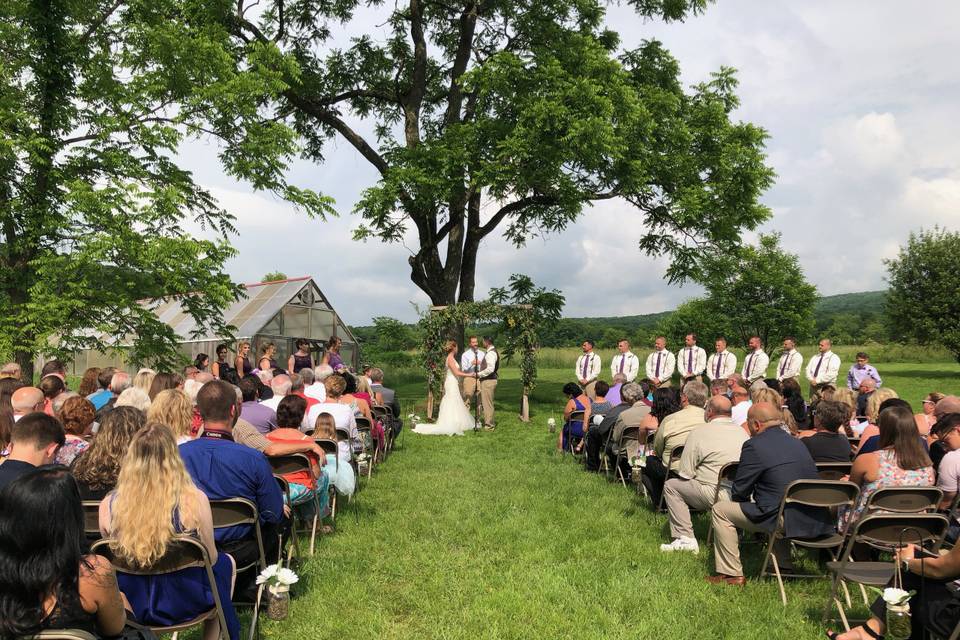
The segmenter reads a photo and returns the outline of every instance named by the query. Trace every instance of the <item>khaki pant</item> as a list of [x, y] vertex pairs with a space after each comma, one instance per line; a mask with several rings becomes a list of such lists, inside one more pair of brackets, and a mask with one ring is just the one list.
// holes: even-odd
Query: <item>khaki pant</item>
[[462, 380], [462, 393], [465, 404], [472, 409], [474, 402], [474, 395], [477, 388], [477, 378], [471, 377], [464, 377]]
[[596, 395], [595, 388], [597, 383], [597, 379], [593, 381], [588, 383], [584, 388], [584, 392], [588, 397], [591, 401], [596, 399]]
[[[712, 519], [714, 530], [715, 565], [717, 573], [732, 576], [743, 576], [743, 571], [739, 553], [739, 544], [737, 528], [750, 532], [766, 531], [754, 523], [744, 514], [740, 503], [721, 499], [712, 507]], [[774, 547], [774, 552], [781, 570], [791, 566], [789, 543], [785, 540], [780, 540]]]
[[695, 537], [690, 510], [703, 511], [709, 510], [713, 503], [715, 487], [704, 484], [698, 481], [679, 478], [671, 478], [664, 485], [664, 500], [668, 510], [671, 534], [674, 539], [682, 537], [691, 538]]
[[487, 379], [480, 380], [480, 395], [483, 414], [484, 426], [490, 427], [494, 426], [494, 399], [497, 383], [496, 379], [491, 380]]

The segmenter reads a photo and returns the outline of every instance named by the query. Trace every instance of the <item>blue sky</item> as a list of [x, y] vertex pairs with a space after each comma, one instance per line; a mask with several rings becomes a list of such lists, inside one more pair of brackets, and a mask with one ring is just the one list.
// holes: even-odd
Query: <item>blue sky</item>
[[[915, 6], [889, 0], [865, 3], [720, 0], [704, 14], [674, 25], [641, 20], [627, 7], [610, 7], [607, 21], [621, 33], [626, 48], [652, 37], [662, 40], [680, 62], [685, 84], [698, 83], [723, 64], [739, 70], [741, 106], [736, 116], [769, 130], [768, 156], [779, 178], [763, 199], [775, 214], [762, 230], [782, 232], [784, 248], [798, 254], [809, 279], [825, 294], [884, 288], [882, 259], [893, 257], [910, 232], [937, 224], [955, 229], [960, 218], [960, 73], [956, 65], [956, 26], [960, 21], [960, 2], [933, 0]], [[360, 221], [350, 213], [361, 191], [376, 180], [375, 172], [343, 141], [331, 143], [324, 166], [299, 162], [290, 170], [293, 181], [335, 197], [340, 216], [325, 222], [307, 220], [281, 201], [227, 178], [218, 169], [213, 145], [197, 141], [184, 146], [180, 160], [237, 218], [238, 236], [232, 239], [240, 254], [228, 267], [235, 280], [250, 283], [269, 271], [280, 270], [291, 276], [313, 275], [340, 313], [352, 324], [366, 324], [372, 316], [388, 315], [411, 321], [428, 300], [409, 280], [404, 246], [352, 242], [351, 231]], [[670, 287], [662, 280], [666, 262], [645, 257], [636, 247], [643, 230], [639, 216], [623, 203], [610, 201], [590, 209], [575, 226], [519, 250], [497, 237], [481, 249], [477, 295], [504, 283], [511, 273], [525, 272], [539, 284], [561, 289], [567, 297], [566, 316], [639, 314], [668, 310], [698, 291], [693, 287]], [[351, 30], [377, 31], [377, 16], [361, 16]]]

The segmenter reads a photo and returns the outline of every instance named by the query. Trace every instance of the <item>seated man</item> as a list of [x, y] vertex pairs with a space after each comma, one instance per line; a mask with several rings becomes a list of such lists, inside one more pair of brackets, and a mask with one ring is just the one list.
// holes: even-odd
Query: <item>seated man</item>
[[266, 434], [276, 428], [276, 414], [275, 410], [259, 402], [259, 385], [254, 377], [247, 377], [240, 381], [239, 387], [243, 400], [240, 417], [251, 424], [262, 434]]
[[[600, 471], [600, 455], [609, 435], [613, 429], [622, 413], [632, 407], [632, 403], [622, 402], [617, 405], [605, 410], [602, 416], [602, 421], [598, 424], [583, 425], [586, 432], [584, 439], [585, 443], [586, 459], [585, 465], [587, 471]], [[598, 381], [595, 386], [597, 397], [601, 397], [601, 391], [605, 391], [603, 381]], [[591, 413], [590, 423], [595, 422]]]
[[375, 367], [370, 369], [371, 388], [374, 394], [380, 394], [383, 406], [389, 407], [393, 414], [393, 420], [391, 426], [393, 430], [393, 437], [396, 438], [402, 429], [403, 422], [400, 404], [396, 394], [395, 390], [388, 388], [383, 385], [384, 373], [382, 369]]
[[708, 388], [703, 382], [693, 381], [683, 385], [681, 396], [681, 410], [663, 418], [657, 430], [653, 445], [653, 455], [647, 457], [642, 480], [647, 492], [655, 506], [659, 504], [660, 497], [667, 474], [668, 457], [673, 449], [684, 444], [689, 433], [697, 426], [704, 424], [704, 407], [708, 398]]
[[[279, 546], [278, 535], [289, 528], [289, 509], [284, 506], [283, 496], [264, 454], [235, 442], [233, 429], [239, 417], [238, 398], [233, 386], [223, 381], [215, 380], [203, 386], [197, 395], [197, 403], [205, 427], [199, 438], [180, 445], [180, 453], [187, 469], [198, 488], [212, 501], [240, 497], [250, 500], [257, 506], [262, 528], [264, 549], [267, 559], [278, 558]], [[218, 549], [233, 556], [240, 567], [246, 565], [260, 556], [257, 542], [249, 525], [216, 529], [215, 534]]]
[[15, 423], [11, 432], [10, 454], [0, 466], [0, 489], [36, 467], [53, 464], [57, 451], [65, 443], [65, 433], [62, 423], [56, 418], [41, 412], [31, 412]]
[[94, 406], [95, 410], [101, 409], [113, 396], [109, 388], [113, 376], [116, 371], [115, 367], [106, 367], [101, 369], [97, 377], [99, 389], [86, 397]]
[[806, 446], [815, 462], [847, 462], [851, 460], [852, 452], [850, 442], [845, 434], [839, 432], [842, 425], [848, 421], [850, 411], [848, 406], [839, 402], [824, 400], [818, 403], [814, 417], [814, 434], [807, 437], [801, 438], [801, 442]]
[[621, 391], [622, 387], [626, 382], [626, 375], [619, 373], [612, 376], [612, 382], [609, 387], [605, 396], [606, 399], [613, 407], [621, 403]]
[[[641, 385], [634, 383], [625, 383], [621, 390], [621, 402], [631, 407], [619, 414], [615, 424], [608, 444], [607, 451], [610, 466], [612, 469], [618, 455], [620, 439], [625, 428], [631, 426], [639, 426], [643, 420], [650, 412], [650, 407], [641, 401], [643, 394]], [[639, 441], [630, 440], [626, 444], [626, 459], [620, 459], [621, 472], [624, 478], [629, 479], [631, 475], [630, 460], [639, 454], [640, 449], [643, 445], [645, 435], [641, 432]]]
[[669, 515], [672, 543], [661, 545], [660, 550], [664, 552], [683, 551], [699, 552], [699, 546], [695, 538], [690, 510], [707, 511], [713, 506], [720, 471], [725, 464], [738, 461], [743, 444], [748, 438], [746, 432], [731, 420], [731, 402], [722, 396], [715, 396], [709, 400], [705, 408], [706, 424], [693, 429], [687, 437], [676, 478], [669, 478], [664, 485], [664, 498]]
[[877, 383], [873, 378], [867, 377], [862, 380], [858, 387], [858, 394], [856, 402], [856, 417], [862, 420], [866, 420], [866, 407], [870, 398], [877, 389]]
[[13, 419], [16, 423], [23, 417], [34, 412], [42, 412], [45, 404], [45, 398], [43, 393], [40, 389], [35, 387], [22, 386], [15, 390], [11, 396], [11, 403], [13, 411]]
[[303, 393], [307, 398], [311, 398], [319, 402], [325, 402], [325, 391], [322, 382], [316, 382], [314, 370], [308, 367], [300, 370], [299, 374], [303, 382]]
[[[818, 479], [817, 469], [807, 448], [783, 428], [781, 409], [766, 402], [758, 402], [750, 408], [747, 422], [751, 437], [743, 444], [738, 469], [731, 492], [731, 500], [719, 500], [712, 508], [712, 519], [715, 536], [715, 562], [717, 574], [707, 577], [707, 581], [715, 584], [744, 585], [745, 581], [739, 553], [737, 528], [750, 532], [770, 532], [775, 528], [781, 502], [788, 485], [798, 479]], [[835, 531], [835, 522], [831, 519], [827, 510], [810, 510], [789, 506], [785, 512], [786, 537], [818, 537]], [[774, 548], [781, 573], [792, 573], [789, 542], [782, 539]]]

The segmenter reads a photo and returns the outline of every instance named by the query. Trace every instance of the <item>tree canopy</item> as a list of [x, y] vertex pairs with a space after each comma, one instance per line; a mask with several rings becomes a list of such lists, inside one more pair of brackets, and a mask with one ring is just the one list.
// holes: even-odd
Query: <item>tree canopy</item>
[[[530, 238], [567, 228], [594, 201], [617, 199], [637, 212], [637, 227], [645, 229], [639, 247], [650, 255], [670, 255], [669, 280], [676, 283], [697, 273], [702, 256], [736, 246], [742, 229], [753, 229], [769, 215], [757, 198], [773, 179], [762, 155], [766, 133], [752, 124], [732, 121], [738, 102], [734, 72], [725, 67], [687, 91], [681, 86], [678, 63], [657, 40], [646, 41], [634, 50], [621, 50], [619, 36], [605, 24], [605, 2], [598, 0], [465, 0], [444, 3], [416, 0], [393, 3], [341, 0], [321, 3], [299, 0], [276, 3], [256, 15], [249, 0], [239, 0], [228, 22], [240, 43], [279, 52], [283, 64], [275, 74], [282, 85], [270, 107], [275, 121], [289, 123], [303, 141], [307, 158], [323, 163], [330, 141], [345, 141], [378, 172], [378, 181], [366, 190], [356, 208], [363, 221], [355, 237], [405, 243], [409, 250], [410, 279], [438, 306], [474, 299], [481, 242], [498, 232], [520, 247]], [[679, 20], [705, 9], [706, 0], [635, 0], [630, 3], [641, 17]], [[355, 35], [347, 44], [333, 44], [334, 37], [356, 27], [358, 13], [382, 26], [378, 34]]]
[[911, 234], [906, 245], [901, 247], [897, 258], [886, 261], [889, 285], [886, 309], [891, 322], [894, 340], [924, 343], [940, 342], [960, 363], [960, 325], [957, 320], [960, 315], [960, 265], [957, 260], [960, 250], [960, 234], [937, 227], [932, 230]]

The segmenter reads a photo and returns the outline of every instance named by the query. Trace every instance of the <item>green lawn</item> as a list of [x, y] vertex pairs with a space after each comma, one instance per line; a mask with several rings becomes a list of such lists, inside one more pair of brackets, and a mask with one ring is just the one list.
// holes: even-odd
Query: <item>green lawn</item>
[[[405, 431], [400, 446], [338, 520], [338, 532], [320, 541], [316, 556], [305, 564], [288, 621], [264, 623], [264, 635], [277, 638], [628, 638], [774, 638], [795, 639], [825, 637], [818, 619], [829, 590], [824, 580], [788, 584], [789, 607], [783, 608], [774, 582], [751, 580], [744, 590], [707, 585], [702, 578], [712, 570], [712, 552], [703, 546], [699, 556], [661, 554], [657, 546], [667, 540], [666, 516], [655, 517], [635, 494], [583, 470], [555, 452], [555, 436], [547, 432], [546, 417], [560, 411], [559, 388], [569, 375], [565, 370], [545, 370], [532, 402], [533, 421], [524, 425], [515, 417], [519, 404], [517, 370], [507, 368], [498, 391], [499, 428], [493, 433], [469, 434], [463, 437], [419, 436]], [[914, 404], [929, 390], [960, 391], [960, 368], [955, 364], [886, 365], [880, 370], [888, 384]], [[423, 386], [414, 382], [398, 385], [406, 414], [413, 398], [422, 408]], [[761, 550], [751, 544], [745, 556], [748, 578], [758, 572]], [[705, 538], [707, 521], [703, 515], [695, 520], [700, 541]]]

